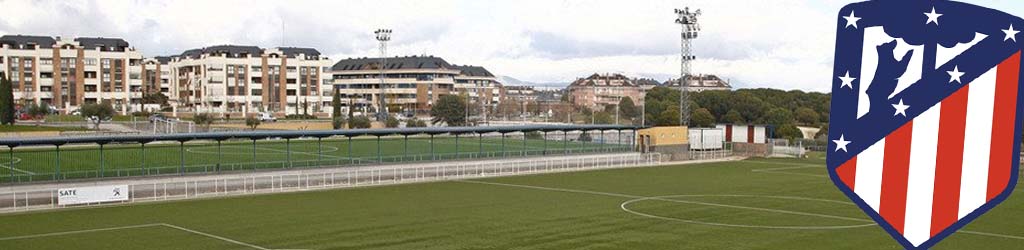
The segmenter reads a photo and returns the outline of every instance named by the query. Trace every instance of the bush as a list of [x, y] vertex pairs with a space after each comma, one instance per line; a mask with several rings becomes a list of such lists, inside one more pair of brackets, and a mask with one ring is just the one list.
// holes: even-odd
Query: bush
[[776, 127], [775, 134], [775, 138], [783, 138], [792, 141], [796, 139], [802, 139], [803, 137], [802, 133], [795, 125], [791, 124], [786, 124]]
[[583, 132], [585, 133], [580, 134], [577, 140], [583, 142], [590, 142], [592, 141], [592, 137], [588, 134], [590, 133]]
[[337, 117], [333, 117], [332, 120], [332, 125], [333, 129], [341, 129], [343, 128], [346, 121], [345, 121], [344, 117], [339, 117], [341, 116]]
[[213, 115], [208, 113], [201, 113], [199, 114], [195, 114], [192, 120], [197, 125], [204, 127], [209, 127], [209, 125], [213, 123], [214, 119]]
[[148, 117], [153, 114], [153, 113], [145, 111], [137, 111], [131, 113], [131, 116], [140, 117]]
[[406, 127], [427, 127], [427, 123], [424, 121], [417, 119], [410, 119], [412, 120], [408, 120], [406, 124]]
[[285, 119], [294, 120], [302, 120], [317, 119], [317, 117], [313, 115], [305, 114], [292, 114], [290, 115], [286, 115]]
[[354, 117], [348, 121], [349, 127], [354, 129], [369, 128], [371, 127], [371, 122], [369, 118], [365, 116], [358, 116]]
[[250, 130], [254, 130], [261, 124], [261, 120], [259, 119], [254, 115], [250, 116], [248, 116], [246, 117], [245, 122], [246, 126], [250, 128]]
[[390, 116], [386, 119], [385, 123], [385, 127], [390, 128], [396, 128], [400, 125], [400, 121], [396, 118], [392, 116]]

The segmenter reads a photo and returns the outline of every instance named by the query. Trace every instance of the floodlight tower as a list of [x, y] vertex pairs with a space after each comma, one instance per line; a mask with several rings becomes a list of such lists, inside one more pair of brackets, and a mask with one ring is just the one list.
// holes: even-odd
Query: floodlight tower
[[386, 102], [385, 79], [385, 71], [387, 59], [387, 42], [390, 41], [392, 30], [388, 29], [379, 29], [374, 32], [376, 35], [376, 39], [379, 43], [380, 57], [380, 63], [379, 67], [380, 73], [380, 83], [379, 87], [380, 91], [378, 99], [379, 99], [379, 106], [377, 112], [377, 119], [382, 122], [386, 121], [388, 117]]
[[692, 53], [691, 46], [691, 41], [697, 38], [700, 27], [698, 23], [697, 17], [701, 15], [701, 10], [696, 10], [692, 12], [687, 7], [683, 9], [675, 9], [675, 12], [679, 17], [674, 21], [681, 26], [681, 59], [679, 85], [680, 89], [680, 126], [688, 126], [690, 117], [689, 110], [688, 85], [685, 80], [691, 73], [690, 62], [696, 59]]

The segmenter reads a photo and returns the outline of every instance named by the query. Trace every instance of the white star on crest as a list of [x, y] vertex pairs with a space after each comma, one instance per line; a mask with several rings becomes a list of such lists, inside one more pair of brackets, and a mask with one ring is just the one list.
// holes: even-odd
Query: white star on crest
[[857, 23], [861, 18], [854, 15], [854, 11], [851, 11], [850, 15], [849, 16], [845, 16], [843, 17], [846, 21], [847, 22], [845, 27], [848, 27], [853, 26], [855, 29], [858, 28]]
[[1009, 29], [1005, 29], [1001, 30], [1005, 33], [1005, 36], [1004, 41], [1013, 40], [1015, 43], [1016, 41], [1016, 35], [1022, 31], [1014, 30], [1014, 29], [1011, 23]]
[[961, 81], [961, 76], [962, 76], [966, 73], [958, 71], [958, 66], [955, 66], [954, 70], [952, 71], [947, 71], [947, 72], [950, 76], [949, 84], [955, 81], [959, 83], [963, 83]]
[[897, 104], [892, 104], [892, 105], [896, 110], [896, 111], [893, 116], [902, 115], [905, 117], [907, 116], [906, 111], [910, 106], [904, 104], [903, 99], [900, 99], [899, 103]]
[[930, 13], [924, 13], [928, 18], [926, 22], [926, 25], [933, 22], [937, 25], [939, 25], [938, 20], [939, 17], [943, 15], [936, 12], [935, 8], [933, 7]]
[[841, 148], [844, 152], [848, 152], [847, 147], [847, 145], [851, 143], [851, 141], [846, 141], [844, 135], [840, 135], [842, 136], [837, 140], [832, 140], [835, 144], [836, 142], [836, 147], [835, 152], [838, 152]]
[[850, 77], [849, 72], [850, 71], [847, 71], [844, 76], [837, 77], [842, 81], [840, 88], [841, 87], [850, 87], [851, 90], [852, 88], [852, 82], [858, 78], [854, 78]]

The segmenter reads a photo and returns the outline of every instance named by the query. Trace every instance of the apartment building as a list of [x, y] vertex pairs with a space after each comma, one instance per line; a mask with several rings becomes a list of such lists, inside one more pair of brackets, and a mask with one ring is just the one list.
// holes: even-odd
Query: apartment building
[[537, 100], [538, 96], [534, 87], [532, 86], [505, 86], [506, 95], [507, 99], [512, 101], [519, 102], [532, 102]]
[[124, 39], [95, 37], [68, 38], [41, 36], [5, 35], [0, 38], [0, 73], [8, 77], [12, 81], [16, 102], [20, 104], [36, 103], [49, 105], [62, 112], [72, 112], [82, 105], [87, 103], [110, 102], [116, 110], [122, 114], [142, 110], [143, 84], [141, 64], [143, 60], [142, 54], [133, 48]]
[[593, 110], [602, 110], [604, 107], [617, 105], [622, 98], [627, 97], [631, 98], [636, 105], [643, 105], [644, 90], [643, 86], [638, 85], [635, 80], [620, 74], [594, 74], [585, 78], [578, 79], [571, 83], [567, 88], [571, 100], [574, 105], [587, 107]]
[[[726, 80], [724, 80], [715, 75], [689, 75], [685, 78], [687, 83], [688, 91], [693, 92], [700, 92], [708, 90], [731, 90], [732, 88], [731, 84]], [[678, 79], [671, 79], [662, 84], [662, 86], [666, 86], [672, 88], [678, 88], [679, 84]]]
[[453, 65], [461, 72], [454, 77], [455, 84], [454, 87], [457, 92], [468, 97], [469, 103], [482, 105], [482, 107], [492, 109], [496, 108], [497, 106], [504, 97], [505, 93], [503, 86], [493, 74], [486, 69], [480, 66], [463, 65], [463, 66]]
[[179, 55], [171, 57], [168, 63], [171, 69], [171, 97], [180, 111], [234, 113], [272, 112], [278, 114], [322, 114], [330, 112], [331, 82], [323, 76], [331, 63], [327, 57], [323, 57], [317, 49], [286, 47], [264, 49], [254, 46], [220, 45], [188, 50]]
[[[434, 103], [443, 95], [463, 93], [467, 94], [472, 102], [481, 102], [488, 105], [496, 106], [503, 97], [504, 92], [495, 76], [485, 69], [477, 66], [455, 66], [441, 58], [430, 56], [402, 56], [386, 58], [386, 64], [382, 66], [380, 58], [351, 58], [338, 61], [331, 69], [333, 83], [342, 96], [344, 109], [353, 108], [355, 112], [373, 113], [380, 105], [380, 98], [384, 98], [389, 113], [401, 113], [406, 115], [427, 114]], [[384, 95], [381, 97], [381, 82], [382, 68], [384, 79]]]

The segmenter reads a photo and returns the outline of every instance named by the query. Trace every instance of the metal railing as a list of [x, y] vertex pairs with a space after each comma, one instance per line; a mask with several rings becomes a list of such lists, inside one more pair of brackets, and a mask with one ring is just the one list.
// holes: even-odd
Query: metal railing
[[[146, 180], [110, 180], [82, 185], [91, 186], [125, 184], [129, 185], [129, 203], [152, 201], [284, 192], [419, 182], [453, 180], [489, 177], [602, 169], [652, 166], [662, 162], [661, 154], [619, 153], [612, 154], [564, 157], [539, 157], [510, 160], [499, 160], [464, 162], [447, 162], [431, 164], [405, 164], [384, 166], [319, 169], [312, 171], [288, 171], [205, 176], [194, 176], [167, 179], [161, 178]], [[57, 201], [58, 185], [50, 185], [54, 187], [6, 192], [0, 192], [0, 213], [18, 211], [63, 208]], [[99, 204], [85, 204], [80, 206], [103, 205]]]

